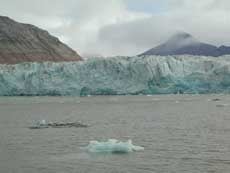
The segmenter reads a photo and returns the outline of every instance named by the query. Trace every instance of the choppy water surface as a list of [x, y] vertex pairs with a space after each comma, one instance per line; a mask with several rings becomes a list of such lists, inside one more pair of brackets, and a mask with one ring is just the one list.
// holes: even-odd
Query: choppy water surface
[[[0, 172], [5, 173], [94, 173], [126, 173], [179, 172], [202, 173], [206, 172], [215, 173], [226, 173], [230, 172], [230, 96], [212, 95], [191, 96], [187, 95], [167, 95], [163, 96], [123, 96], [91, 97], [80, 98], [78, 97], [0, 97]], [[134, 144], [146, 147], [143, 152], [137, 152], [126, 154], [91, 154], [81, 149], [81, 147], [86, 146], [90, 140], [106, 140], [112, 138], [123, 140], [132, 139]], [[79, 120], [92, 125], [88, 128], [66, 128], [58, 129], [52, 128], [46, 129], [32, 130], [27, 128], [35, 120], [39, 120], [44, 118], [48, 121], [75, 121]], [[218, 97], [220, 100], [212, 100]]]

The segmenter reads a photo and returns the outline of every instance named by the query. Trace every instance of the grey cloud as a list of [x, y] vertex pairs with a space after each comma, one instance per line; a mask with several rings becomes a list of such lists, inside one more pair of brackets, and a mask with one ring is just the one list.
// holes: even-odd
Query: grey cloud
[[[133, 55], [138, 54], [164, 41], [174, 33], [180, 31], [188, 32], [195, 36], [198, 39], [202, 41], [211, 43], [219, 46], [220, 44], [230, 45], [230, 37], [229, 33], [230, 27], [230, 12], [225, 10], [224, 2], [220, 3], [214, 0], [209, 0], [197, 1], [195, 2], [191, 0], [171, 0], [169, 4], [171, 5], [169, 11], [166, 13], [157, 15], [147, 18], [125, 23], [126, 24], [114, 25], [106, 26], [100, 30], [99, 38], [99, 42], [103, 43], [109, 51], [115, 54], [118, 52], [127, 55]], [[229, 4], [229, 1], [225, 1], [225, 5]], [[121, 50], [122, 52], [118, 51]]]
[[[125, 5], [132, 3], [140, 3], [140, 1], [134, 0], [67, 0], [6, 0], [0, 0], [1, 14], [9, 16], [19, 21], [33, 24], [46, 29], [63, 40], [82, 55], [104, 55], [108, 56], [115, 55], [136, 55], [164, 41], [174, 33], [180, 31], [189, 32], [198, 39], [218, 45], [223, 44], [230, 45], [230, 37], [229, 33], [230, 27], [230, 0], [204, 0], [200, 1], [190, 0], [164, 0], [166, 5], [165, 10], [157, 15], [150, 14], [131, 11]], [[149, 3], [150, 5], [159, 4], [160, 0], [145, 0], [141, 3]]]
[[[171, 22], [170, 18], [166, 17], [162, 20], [156, 16], [148, 18], [136, 20], [134, 21], [123, 24], [110, 25], [105, 27], [100, 30], [99, 35], [99, 40], [112, 54], [117, 55], [135, 55], [140, 53], [145, 50], [155, 46], [165, 40], [171, 35], [177, 31], [183, 30], [175, 25]], [[122, 50], [122, 54], [120, 51], [118, 50]]]

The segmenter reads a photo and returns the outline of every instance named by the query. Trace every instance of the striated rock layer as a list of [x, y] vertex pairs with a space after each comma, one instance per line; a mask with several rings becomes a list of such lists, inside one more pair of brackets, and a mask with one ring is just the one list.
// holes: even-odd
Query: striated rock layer
[[32, 63], [24, 63], [13, 65], [0, 65], [0, 95], [5, 95], [9, 96], [16, 95], [73, 95], [77, 96], [94, 95], [110, 95], [133, 94], [161, 94], [184, 93], [230, 93], [230, 56], [221, 57], [217, 58], [213, 57], [195, 56], [145, 56], [143, 57], [126, 57], [104, 58], [95, 58], [84, 61], [76, 62], [52, 63], [54, 62]]
[[0, 63], [12, 64], [24, 62], [33, 62], [52, 61], [56, 62], [61, 61], [76, 61], [81, 60], [81, 57], [73, 50], [66, 45], [59, 41], [59, 39], [50, 35], [48, 32], [37, 27], [29, 24], [25, 24], [19, 23], [7, 17], [0, 16]]

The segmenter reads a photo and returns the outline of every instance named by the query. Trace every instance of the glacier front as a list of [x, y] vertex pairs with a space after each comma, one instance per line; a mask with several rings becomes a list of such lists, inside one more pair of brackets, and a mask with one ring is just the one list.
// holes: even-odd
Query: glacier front
[[35, 63], [24, 63], [13, 65], [0, 65], [0, 96], [6, 96], [33, 95], [71, 95], [75, 96], [98, 95], [115, 95], [138, 94], [160, 94], [183, 93], [230, 93], [230, 56], [216, 57], [192, 56], [145, 56], [141, 57], [124, 57], [102, 58], [93, 58], [80, 62], [73, 62], [55, 63], [51, 62]]

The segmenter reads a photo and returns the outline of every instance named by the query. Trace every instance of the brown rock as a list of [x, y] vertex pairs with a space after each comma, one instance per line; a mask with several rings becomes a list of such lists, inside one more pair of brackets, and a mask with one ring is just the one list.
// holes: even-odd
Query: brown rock
[[61, 42], [57, 37], [51, 36], [48, 32], [37, 27], [29, 24], [25, 24], [19, 23], [9, 18], [4, 16], [0, 16], [0, 64], [12, 64], [24, 62], [33, 62], [52, 61], [56, 62], [63, 61], [78, 61], [82, 59], [77, 53], [66, 45]]

